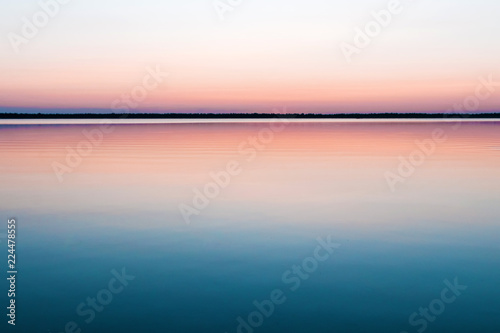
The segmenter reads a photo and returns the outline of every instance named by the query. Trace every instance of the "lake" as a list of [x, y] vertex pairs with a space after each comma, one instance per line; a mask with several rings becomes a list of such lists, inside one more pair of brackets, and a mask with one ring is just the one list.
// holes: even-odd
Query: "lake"
[[[287, 332], [465, 332], [497, 333], [500, 326], [500, 131], [499, 121], [299, 121], [279, 119], [272, 121], [122, 121], [111, 125], [97, 121], [1, 121], [0, 126], [0, 243], [6, 252], [7, 219], [16, 218], [16, 332], [216, 332], [220, 333]], [[3, 308], [6, 314], [8, 284], [4, 282]], [[5, 261], [2, 276], [7, 277]]]

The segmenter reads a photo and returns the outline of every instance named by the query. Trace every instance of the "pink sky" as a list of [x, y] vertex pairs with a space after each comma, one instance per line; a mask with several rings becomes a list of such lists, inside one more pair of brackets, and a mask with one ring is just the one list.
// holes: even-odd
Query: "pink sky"
[[[112, 106], [123, 105], [123, 98], [141, 86], [149, 67], [157, 67], [170, 74], [162, 83], [147, 93], [146, 97], [133, 103], [132, 111], [228, 111], [271, 112], [274, 106], [287, 106], [290, 112], [445, 112], [475, 94], [481, 77], [500, 81], [498, 62], [500, 50], [495, 42], [500, 26], [495, 16], [500, 6], [497, 2], [486, 0], [479, 3], [446, 0], [439, 3], [401, 1], [401, 13], [393, 16], [391, 22], [348, 62], [341, 49], [342, 42], [354, 45], [357, 27], [362, 28], [374, 19], [370, 13], [386, 10], [387, 2], [360, 0], [351, 3], [317, 0], [308, 5], [296, 0], [287, 2], [280, 0], [272, 4], [257, 0], [235, 7], [222, 22], [211, 4], [150, 1], [154, 6], [128, 1], [121, 2], [119, 7], [91, 0], [67, 4], [31, 39], [15, 52], [8, 38], [1, 39], [0, 47], [0, 112], [12, 107], [61, 109], [84, 108], [114, 111]], [[30, 18], [42, 9], [36, 4], [24, 5], [9, 3], [0, 15], [0, 33], [22, 35], [23, 17]], [[500, 111], [500, 94], [495, 90], [471, 111]]]

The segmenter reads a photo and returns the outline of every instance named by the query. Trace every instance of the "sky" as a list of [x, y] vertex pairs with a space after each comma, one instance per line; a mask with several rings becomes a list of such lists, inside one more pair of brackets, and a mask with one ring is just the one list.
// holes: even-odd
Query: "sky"
[[24, 0], [20, 1], [0, 0], [0, 112], [19, 110], [26, 112], [72, 112], [79, 110], [102, 112], [276, 112], [277, 108], [291, 112], [448, 112], [464, 110], [472, 112], [500, 111], [500, 83], [482, 87], [484, 81], [500, 82], [500, 19], [500, 2], [495, 0], [343, 0], [105, 0]]

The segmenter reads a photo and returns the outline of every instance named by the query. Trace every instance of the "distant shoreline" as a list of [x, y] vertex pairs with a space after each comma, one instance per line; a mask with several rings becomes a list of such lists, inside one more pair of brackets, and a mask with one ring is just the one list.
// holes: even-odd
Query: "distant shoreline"
[[156, 113], [134, 113], [120, 114], [116, 113], [100, 114], [46, 114], [8, 113], [0, 113], [0, 119], [264, 119], [281, 118], [304, 119], [455, 119], [459, 118], [478, 119], [500, 119], [500, 113], [489, 113], [467, 114], [452, 113], [448, 114], [442, 113], [380, 113], [362, 114], [358, 113], [348, 114], [274, 114], [252, 113], [235, 113], [221, 114], [209, 113], [205, 114], [197, 113], [166, 113], [162, 114]]

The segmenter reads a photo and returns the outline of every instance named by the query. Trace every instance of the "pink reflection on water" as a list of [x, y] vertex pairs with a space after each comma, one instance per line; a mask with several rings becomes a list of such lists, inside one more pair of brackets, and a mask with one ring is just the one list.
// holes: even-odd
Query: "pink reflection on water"
[[[0, 126], [2, 208], [42, 211], [108, 210], [113, 211], [141, 210], [175, 212], [179, 203], [192, 201], [194, 188], [201, 188], [211, 180], [209, 173], [223, 170], [229, 161], [238, 161], [243, 169], [211, 204], [205, 216], [223, 218], [236, 214], [265, 214], [274, 218], [288, 214], [292, 219], [313, 221], [328, 220], [329, 216], [350, 221], [390, 220], [402, 215], [404, 209], [417, 205], [425, 206], [427, 212], [444, 216], [463, 214], [473, 216], [477, 205], [482, 204], [486, 215], [492, 212], [491, 204], [499, 199], [500, 177], [498, 170], [500, 162], [500, 124], [496, 122], [462, 123], [458, 129], [453, 123], [422, 122], [328, 123], [297, 122], [289, 124], [260, 150], [255, 149], [256, 157], [249, 161], [247, 140], [270, 126], [265, 123], [158, 124], [126, 125], [115, 126], [71, 172], [64, 175], [64, 183], [59, 183], [53, 169], [53, 162], [66, 164], [67, 146], [75, 149], [86, 138], [82, 131], [97, 129], [97, 125], [79, 126]], [[418, 148], [415, 141], [430, 139], [436, 128], [442, 129], [447, 137], [404, 184], [400, 186], [397, 193], [391, 193], [384, 178], [385, 172], [397, 169], [400, 155], [406, 157]], [[243, 143], [247, 153], [238, 150]]]

